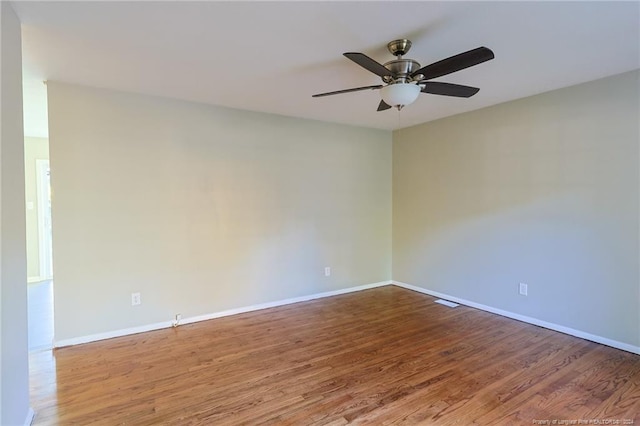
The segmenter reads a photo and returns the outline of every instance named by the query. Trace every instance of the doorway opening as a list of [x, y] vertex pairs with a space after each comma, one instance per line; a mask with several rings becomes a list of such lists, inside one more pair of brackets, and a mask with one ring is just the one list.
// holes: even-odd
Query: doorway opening
[[[31, 149], [39, 151], [36, 156], [44, 156], [45, 150], [48, 157], [48, 140], [33, 140], [36, 138], [28, 138], [25, 142], [25, 155], [26, 161], [32, 161], [31, 166], [35, 166], [35, 195], [27, 183], [27, 192], [35, 196], [35, 202], [28, 201], [28, 212], [36, 209], [37, 225], [37, 252], [32, 246], [28, 258], [28, 269], [31, 274], [38, 273], [37, 277], [31, 278], [28, 285], [28, 339], [30, 351], [52, 348], [54, 335], [53, 300], [53, 275], [52, 240], [50, 166], [48, 158], [28, 158], [32, 156]], [[27, 220], [33, 222], [33, 218], [27, 214]]]
[[38, 209], [37, 213], [38, 219], [39, 272], [41, 277], [46, 280], [51, 280], [53, 276], [52, 245], [51, 197], [50, 172], [49, 159], [37, 159], [36, 164]]

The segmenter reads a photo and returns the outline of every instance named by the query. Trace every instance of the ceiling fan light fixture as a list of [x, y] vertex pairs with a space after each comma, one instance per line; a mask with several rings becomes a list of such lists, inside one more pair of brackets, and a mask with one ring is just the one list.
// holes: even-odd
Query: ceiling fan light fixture
[[420, 63], [412, 59], [403, 58], [411, 46], [411, 42], [405, 39], [391, 41], [387, 47], [396, 59], [382, 64], [362, 53], [354, 52], [345, 52], [344, 56], [363, 68], [381, 78], [384, 85], [367, 86], [322, 93], [312, 95], [314, 98], [366, 90], [380, 90], [382, 99], [378, 106], [377, 111], [385, 111], [394, 107], [400, 110], [405, 106], [414, 102], [421, 93], [449, 96], [461, 98], [468, 98], [476, 94], [481, 89], [474, 87], [429, 80], [453, 73], [485, 62], [495, 58], [494, 53], [489, 49], [483, 46], [449, 57], [420, 68]]
[[381, 96], [383, 101], [387, 104], [395, 107], [408, 105], [414, 102], [419, 96], [421, 89], [419, 85], [408, 83], [396, 83], [383, 87], [381, 90]]

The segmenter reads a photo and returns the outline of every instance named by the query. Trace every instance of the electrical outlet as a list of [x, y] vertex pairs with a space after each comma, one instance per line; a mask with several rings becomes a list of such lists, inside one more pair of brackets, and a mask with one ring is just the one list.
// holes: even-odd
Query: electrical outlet
[[331, 275], [331, 268], [327, 266], [324, 270], [325, 276], [327, 276], [327, 277]]
[[528, 285], [525, 283], [520, 283], [519, 286], [519, 294], [525, 296], [529, 295], [528, 294]]
[[132, 306], [136, 306], [141, 304], [141, 295], [138, 291], [138, 293], [132, 293], [131, 296], [131, 304]]

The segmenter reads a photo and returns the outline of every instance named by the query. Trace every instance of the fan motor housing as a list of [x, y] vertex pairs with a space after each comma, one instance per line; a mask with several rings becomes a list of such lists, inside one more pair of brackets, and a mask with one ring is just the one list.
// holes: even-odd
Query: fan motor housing
[[411, 80], [410, 75], [416, 70], [420, 69], [420, 65], [417, 61], [410, 59], [399, 59], [391, 61], [385, 63], [384, 67], [391, 71], [397, 77], [394, 79], [391, 77], [384, 77], [383, 80], [388, 83], [393, 81], [394, 82], [407, 82]]

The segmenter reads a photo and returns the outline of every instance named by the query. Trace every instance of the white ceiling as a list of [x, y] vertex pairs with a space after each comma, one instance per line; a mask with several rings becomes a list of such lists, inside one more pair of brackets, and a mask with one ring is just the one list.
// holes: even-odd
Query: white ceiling
[[[396, 129], [479, 108], [640, 68], [640, 2], [267, 2], [12, 2], [23, 24], [23, 52], [25, 96], [25, 134], [46, 137], [46, 88], [41, 81], [53, 80], [154, 95], [243, 109], [384, 129]], [[386, 51], [386, 43], [396, 38], [410, 38], [414, 45], [407, 56], [425, 65], [482, 45], [493, 49], [496, 59], [436, 80], [481, 87], [479, 94], [468, 99], [422, 94], [416, 102], [401, 111], [376, 112], [380, 92], [366, 91], [313, 99], [311, 94], [381, 83], [379, 78], [342, 56], [342, 52], [360, 51], [383, 63], [394, 58]]]

